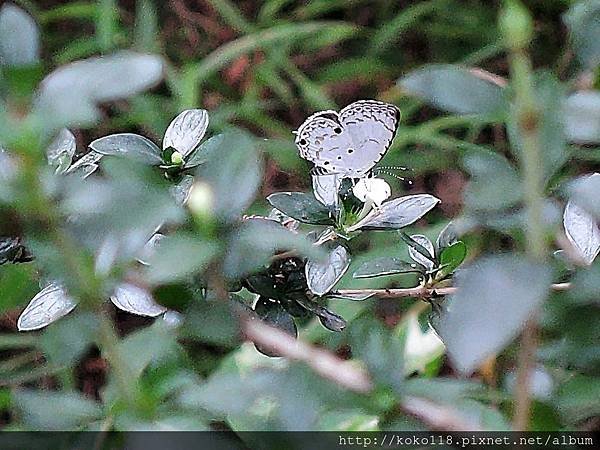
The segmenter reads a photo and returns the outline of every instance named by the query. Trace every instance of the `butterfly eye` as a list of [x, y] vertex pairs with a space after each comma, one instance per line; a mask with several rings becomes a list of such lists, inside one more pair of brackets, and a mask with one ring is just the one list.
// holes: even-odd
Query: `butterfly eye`
[[340, 134], [342, 132], [341, 128], [337, 127], [334, 130], [334, 131], [336, 134]]

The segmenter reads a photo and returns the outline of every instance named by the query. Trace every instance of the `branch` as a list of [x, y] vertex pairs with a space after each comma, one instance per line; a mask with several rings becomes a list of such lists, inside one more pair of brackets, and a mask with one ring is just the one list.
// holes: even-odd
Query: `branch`
[[[429, 288], [423, 287], [415, 287], [413, 288], [375, 289], [348, 289], [335, 291], [334, 294], [342, 296], [346, 296], [371, 295], [380, 298], [432, 298], [442, 296], [451, 295], [457, 292], [458, 288], [454, 287]], [[565, 291], [571, 288], [571, 283], [558, 283], [552, 284], [551, 289], [554, 291]]]
[[432, 430], [449, 432], [466, 431], [483, 431], [477, 422], [470, 417], [464, 415], [459, 411], [449, 406], [441, 405], [426, 399], [407, 396], [400, 402], [400, 407], [403, 412], [417, 418], [426, 424]]
[[368, 393], [373, 389], [373, 385], [367, 373], [360, 367], [351, 362], [343, 360], [326, 350], [318, 348], [301, 341], [278, 329], [267, 325], [257, 320], [247, 319], [244, 323], [244, 333], [248, 339], [277, 353], [292, 360], [302, 361], [312, 368], [315, 372], [341, 386], [358, 393]]

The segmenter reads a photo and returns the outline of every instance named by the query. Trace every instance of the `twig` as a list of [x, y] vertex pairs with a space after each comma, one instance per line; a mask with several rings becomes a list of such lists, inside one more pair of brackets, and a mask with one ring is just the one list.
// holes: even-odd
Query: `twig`
[[[526, 250], [529, 258], [539, 264], [545, 263], [547, 250], [546, 231], [543, 215], [545, 179], [541, 138], [541, 122], [542, 118], [538, 99], [536, 95], [532, 64], [528, 54], [528, 49], [533, 37], [533, 28], [531, 16], [527, 10], [519, 4], [507, 3], [503, 18], [505, 38], [510, 48], [509, 57], [511, 84], [514, 94], [512, 112], [516, 117], [521, 142], [520, 163], [523, 176], [523, 182], [526, 217]], [[523, 330], [517, 368], [513, 425], [517, 431], [526, 431], [529, 426], [529, 418], [531, 410], [530, 375], [535, 363], [535, 356], [537, 345], [537, 312], [534, 311]]]
[[330, 352], [313, 346], [296, 339], [282, 331], [258, 321], [249, 319], [244, 322], [244, 333], [248, 339], [275, 352], [280, 355], [290, 359], [304, 362], [320, 375], [349, 390], [360, 393], [368, 393], [373, 389], [373, 385], [367, 373], [360, 367], [339, 358]]
[[[455, 294], [459, 288], [455, 287], [430, 288], [420, 287], [415, 287], [413, 288], [376, 289], [353, 289], [339, 290], [335, 292], [336, 295], [345, 296], [371, 295], [380, 298], [429, 298]], [[571, 288], [571, 283], [556, 283], [551, 286], [552, 290], [557, 291], [565, 291]]]
[[450, 432], [457, 431], [482, 431], [478, 424], [470, 418], [465, 416], [454, 408], [445, 405], [441, 405], [425, 399], [407, 396], [401, 401], [400, 406], [402, 411], [419, 419], [423, 422], [430, 428], [434, 430]]

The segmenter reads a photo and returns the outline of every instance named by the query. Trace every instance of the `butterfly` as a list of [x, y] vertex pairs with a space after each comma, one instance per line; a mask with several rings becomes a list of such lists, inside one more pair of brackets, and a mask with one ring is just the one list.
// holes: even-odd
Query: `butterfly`
[[334, 173], [346, 178], [359, 178], [367, 175], [374, 166], [386, 153], [396, 133], [400, 117], [400, 110], [394, 105], [372, 100], [362, 100], [350, 104], [338, 112], [331, 110], [321, 111], [310, 116], [296, 131], [295, 143], [299, 150], [301, 157], [313, 163], [320, 173]]

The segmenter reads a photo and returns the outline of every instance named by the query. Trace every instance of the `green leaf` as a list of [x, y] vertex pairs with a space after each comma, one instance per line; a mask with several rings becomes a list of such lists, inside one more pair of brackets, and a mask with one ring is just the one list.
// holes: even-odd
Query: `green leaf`
[[436, 243], [436, 247], [438, 252], [458, 241], [458, 234], [455, 226], [453, 222], [449, 222], [442, 230], [438, 236]]
[[197, 169], [197, 176], [211, 186], [214, 197], [214, 210], [217, 217], [222, 221], [229, 222], [239, 219], [240, 216], [252, 202], [261, 182], [262, 164], [259, 157], [254, 140], [248, 133], [240, 131], [231, 131], [226, 134], [218, 144], [219, 156], [211, 159]]
[[570, 195], [570, 199], [579, 207], [583, 209], [597, 219], [600, 220], [600, 197], [598, 194], [600, 191], [600, 173], [597, 172], [590, 175], [583, 176], [578, 178], [569, 184], [568, 191]]
[[146, 272], [146, 278], [150, 283], [159, 284], [181, 280], [201, 271], [206, 267], [217, 253], [218, 247], [216, 243], [209, 241], [202, 240], [194, 236], [181, 234], [177, 234], [164, 237], [152, 256], [148, 260], [149, 267]]
[[319, 430], [330, 432], [332, 431], [351, 432], [380, 431], [379, 426], [379, 418], [377, 415], [369, 414], [359, 409], [355, 410], [341, 410], [337, 409], [333, 411], [327, 411], [320, 417], [319, 424]]
[[[260, 319], [267, 324], [285, 332], [295, 338], [297, 338], [298, 334], [297, 328], [292, 315], [284, 309], [279, 301], [273, 300], [263, 297], [259, 297], [254, 307], [254, 310]], [[255, 346], [258, 351], [268, 356], [281, 356], [273, 351], [273, 350], [255, 343]]]
[[211, 137], [205, 141], [195, 150], [190, 153], [186, 159], [185, 164], [185, 168], [192, 168], [205, 163], [207, 161], [219, 153], [219, 151], [227, 151], [226, 147], [228, 138], [226, 133], [222, 133]]
[[[23, 420], [27, 427], [32, 430], [71, 430], [85, 425], [102, 417], [102, 410], [99, 404], [74, 392], [38, 391], [26, 389], [28, 390], [18, 390], [13, 392], [13, 402], [16, 408], [21, 412]], [[60, 407], [60, 413], [56, 408]]]
[[324, 225], [328, 225], [334, 223], [330, 210], [324, 205], [318, 201], [310, 194], [299, 192], [280, 192], [269, 195], [266, 200], [275, 208], [279, 210], [288, 216], [304, 223]]
[[479, 69], [473, 69], [452, 65], [429, 65], [410, 73], [398, 81], [399, 86], [411, 94], [421, 98], [437, 108], [458, 114], [472, 114], [487, 115], [495, 117], [504, 113], [507, 109], [507, 103], [504, 97], [503, 88], [493, 81]]
[[[89, 248], [97, 255], [96, 271], [110, 270], [113, 266], [136, 259], [145, 244], [159, 226], [178, 223], [183, 217], [183, 210], [175, 201], [169, 190], [169, 183], [150, 167], [127, 159], [107, 158], [103, 161], [104, 178], [96, 177], [81, 180], [77, 177], [62, 177], [57, 181], [65, 184], [65, 193], [61, 203], [62, 212], [71, 217], [66, 226], [77, 237], [79, 244]], [[40, 262], [55, 278], [64, 279], [74, 276], [64, 270], [64, 264], [54, 265], [49, 261], [39, 257]]]
[[565, 131], [569, 141], [581, 144], [600, 143], [600, 91], [580, 91], [571, 95], [566, 99], [564, 110]]
[[[162, 360], [168, 358], [178, 350], [178, 345], [172, 329], [162, 321], [157, 321], [150, 326], [134, 332], [119, 341], [117, 351], [133, 376], [137, 378], [141, 375], [145, 368], [151, 364]], [[130, 383], [137, 383], [135, 379]]]
[[467, 253], [467, 248], [465, 243], [461, 241], [458, 241], [443, 250], [440, 255], [440, 269], [435, 278], [442, 279], [453, 273], [463, 262]]
[[421, 218], [441, 201], [434, 196], [427, 194], [417, 194], [415, 195], [410, 195], [384, 202], [376, 213], [371, 216], [367, 216], [367, 219], [359, 222], [361, 229], [398, 229], [409, 225], [415, 222]]
[[332, 331], [337, 332], [342, 332], [348, 323], [340, 316], [332, 312], [331, 311], [315, 302], [303, 297], [296, 297], [296, 300], [302, 307], [318, 316], [323, 326]]
[[381, 257], [364, 263], [354, 272], [353, 277], [356, 278], [369, 278], [387, 275], [405, 273], [420, 272], [422, 269], [417, 264], [404, 261], [394, 257]]
[[37, 63], [39, 59], [40, 35], [38, 27], [34, 20], [30, 15], [20, 8], [10, 3], [5, 3], [0, 10], [0, 65], [5, 66], [24, 66], [33, 65]]
[[88, 313], [70, 315], [58, 322], [53, 326], [46, 329], [40, 339], [40, 346], [49, 361], [54, 364], [61, 366], [66, 366], [73, 365], [93, 343], [98, 331], [97, 322], [97, 318]]
[[593, 68], [600, 64], [600, 6], [596, 0], [586, 0], [575, 3], [562, 18], [569, 29], [572, 46], [581, 62], [588, 68]]
[[240, 320], [240, 316], [249, 312], [244, 304], [237, 300], [235, 295], [232, 294], [229, 301], [224, 301], [220, 299], [198, 301], [191, 305], [181, 329], [181, 335], [191, 338], [197, 341], [226, 348], [233, 348], [240, 345], [241, 339], [241, 331], [239, 327]]
[[588, 418], [596, 416], [600, 413], [600, 380], [596, 377], [581, 375], [576, 375], [564, 383], [560, 388], [556, 399], [558, 411], [562, 415], [564, 419], [574, 424]]
[[333, 242], [329, 242], [321, 246], [328, 251], [327, 259], [323, 261], [317, 261], [310, 259], [306, 262], [305, 271], [306, 278], [309, 289], [316, 295], [321, 296], [330, 291], [341, 278], [347, 270], [349, 266], [351, 258], [346, 248], [342, 245]]
[[435, 257], [431, 252], [433, 246], [429, 239], [421, 235], [416, 235], [410, 236], [403, 232], [398, 233], [401, 238], [409, 247], [409, 254], [413, 260], [426, 267], [430, 270], [437, 264]]
[[160, 57], [124, 51], [107, 56], [90, 58], [63, 66], [53, 72], [43, 80], [34, 109], [37, 118], [49, 128], [57, 129], [71, 125], [79, 126], [92, 123], [100, 118], [97, 104], [126, 98], [154, 86], [163, 78], [163, 62]]
[[[535, 84], [535, 99], [539, 116], [536, 124], [539, 137], [538, 144], [542, 153], [541, 160], [546, 181], [567, 161], [565, 125], [563, 112], [565, 103], [564, 87], [556, 77], [549, 73], [542, 73], [537, 78]], [[522, 158], [523, 151], [523, 139], [518, 121], [519, 114], [515, 111], [516, 107], [513, 103], [507, 123], [507, 129], [512, 152], [518, 158]]]
[[140, 51], [145, 52], [152, 52], [156, 51], [158, 46], [157, 43], [159, 34], [157, 12], [152, 0], [137, 0], [135, 9], [136, 13], [134, 34], [135, 48]]
[[228, 247], [224, 263], [224, 272], [228, 279], [237, 279], [270, 264], [272, 256], [278, 251], [285, 251], [294, 250], [297, 255], [309, 256], [317, 260], [322, 259], [324, 252], [313, 244], [303, 236], [292, 232], [273, 220], [255, 218], [247, 220], [233, 235]]
[[518, 173], [505, 157], [499, 154], [490, 152], [471, 152], [466, 155], [463, 161], [464, 168], [471, 174], [471, 179], [464, 193], [465, 203], [468, 208], [479, 211], [492, 211], [511, 207], [521, 200], [522, 196], [521, 182]]
[[245, 35], [220, 47], [204, 58], [193, 69], [195, 73], [194, 82], [198, 83], [203, 81], [215, 73], [228, 65], [239, 56], [252, 52], [257, 49], [282, 43], [290, 44], [313, 36], [318, 32], [324, 30], [328, 32], [347, 29], [355, 29], [355, 27], [341, 22], [326, 21], [314, 22], [284, 23], [250, 34]]
[[401, 338], [390, 329], [385, 326], [371, 314], [364, 314], [352, 321], [346, 332], [348, 336], [353, 356], [363, 361], [379, 385], [383, 387], [389, 387], [400, 393], [404, 382], [403, 359], [403, 343]]
[[447, 312], [442, 318], [440, 325], [440, 332], [454, 366], [458, 370], [464, 374], [470, 374], [489, 356], [501, 350], [516, 336], [532, 313], [539, 307], [549, 292], [551, 281], [551, 272], [548, 267], [539, 266], [513, 255], [504, 255], [484, 258], [460, 272], [460, 276], [456, 276], [457, 293], [450, 298]]
[[408, 252], [410, 257], [416, 262], [427, 268], [431, 272], [437, 265], [435, 250], [432, 242], [426, 236], [417, 234], [411, 235], [409, 240], [405, 239], [407, 235], [405, 233], [401, 233], [402, 238], [409, 244]]
[[160, 150], [158, 146], [148, 139], [140, 135], [129, 133], [121, 133], [107, 136], [97, 139], [88, 145], [91, 149], [103, 155], [120, 156], [131, 158], [138, 161], [153, 165], [159, 165], [163, 162], [160, 156]]
[[30, 264], [11, 265], [3, 266], [0, 272], [0, 292], [2, 292], [2, 300], [0, 303], [0, 314], [4, 314], [13, 308], [21, 307], [35, 295], [38, 288], [37, 283], [37, 274], [35, 268]]
[[74, 136], [68, 129], [64, 128], [58, 134], [48, 147], [46, 151], [48, 162], [51, 166], [55, 166], [57, 173], [64, 173], [71, 165], [73, 157], [76, 151], [76, 141]]
[[445, 8], [444, 4], [446, 0], [428, 0], [409, 5], [400, 9], [396, 16], [382, 22], [382, 25], [375, 30], [369, 41], [370, 51], [376, 54], [381, 54], [390, 48], [395, 43], [399, 41], [405, 32], [416, 28], [419, 21], [425, 23], [424, 17], [433, 13], [440, 8]]

